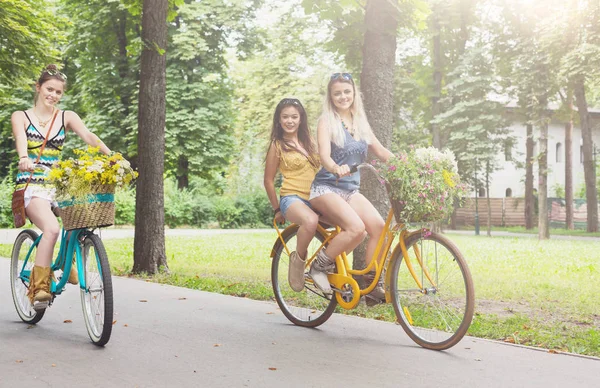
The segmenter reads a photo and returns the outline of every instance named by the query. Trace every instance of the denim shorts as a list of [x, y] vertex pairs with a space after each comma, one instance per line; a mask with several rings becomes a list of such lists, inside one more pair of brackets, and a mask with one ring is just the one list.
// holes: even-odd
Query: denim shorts
[[285, 217], [287, 211], [293, 202], [300, 201], [302, 202], [307, 206], [312, 209], [310, 203], [306, 200], [302, 198], [297, 195], [293, 194], [294, 195], [287, 195], [280, 198], [280, 201], [279, 206], [283, 216]]

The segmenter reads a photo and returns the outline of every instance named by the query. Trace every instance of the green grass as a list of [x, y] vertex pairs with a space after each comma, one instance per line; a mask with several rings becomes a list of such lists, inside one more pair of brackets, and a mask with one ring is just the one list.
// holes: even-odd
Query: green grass
[[[450, 235], [469, 263], [475, 285], [476, 313], [468, 335], [600, 357], [600, 312], [597, 301], [600, 294], [600, 241], [552, 240], [541, 241], [529, 238]], [[158, 274], [152, 281], [261, 300], [273, 300], [273, 294], [270, 282], [270, 250], [277, 235], [268, 233], [247, 233], [190, 237], [170, 237], [165, 240], [170, 274]], [[128, 276], [132, 268], [133, 239], [105, 241], [114, 275]], [[367, 308], [362, 304], [354, 310], [337, 312], [390, 321], [396, 321], [391, 304]], [[9, 257], [11, 246], [0, 245], [0, 256]]]

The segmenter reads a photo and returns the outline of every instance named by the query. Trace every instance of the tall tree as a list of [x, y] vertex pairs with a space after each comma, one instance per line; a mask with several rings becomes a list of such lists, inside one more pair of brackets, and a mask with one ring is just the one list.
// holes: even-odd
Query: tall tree
[[137, 183], [133, 273], [145, 272], [153, 275], [161, 268], [168, 269], [165, 248], [164, 221], [164, 186], [163, 182], [165, 142], [166, 90], [166, 55], [168, 32], [167, 26], [168, 0], [144, 0], [142, 12], [142, 42], [144, 46], [141, 55], [138, 127], [138, 160], [139, 178]]
[[[394, 87], [393, 83], [395, 67], [396, 39], [400, 16], [396, 1], [382, 0], [369, 0], [366, 5], [365, 18], [365, 29], [363, 49], [363, 63], [361, 77], [361, 89], [364, 96], [364, 106], [367, 117], [375, 135], [385, 147], [390, 148], [394, 121], [393, 113], [394, 109]], [[373, 204], [380, 214], [385, 215], [390, 207], [385, 189], [368, 170], [366, 174], [361, 174], [361, 191]], [[366, 250], [366, 245], [362, 243], [362, 247], [354, 252], [354, 268], [364, 267], [364, 254]], [[369, 155], [367, 160], [372, 160], [374, 156]]]

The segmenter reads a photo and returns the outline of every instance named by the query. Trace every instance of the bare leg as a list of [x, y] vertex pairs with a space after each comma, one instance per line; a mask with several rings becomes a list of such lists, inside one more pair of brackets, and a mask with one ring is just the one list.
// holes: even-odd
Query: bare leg
[[328, 193], [311, 200], [311, 203], [315, 209], [324, 215], [330, 221], [341, 228], [341, 232], [331, 240], [326, 250], [327, 256], [332, 259], [344, 252], [348, 252], [354, 249], [363, 240], [366, 235], [364, 223], [350, 205], [342, 198], [338, 195], [333, 193]]
[[27, 207], [26, 212], [31, 221], [42, 231], [43, 235], [36, 250], [35, 265], [42, 267], [49, 267], [52, 261], [55, 243], [58, 239], [60, 232], [60, 226], [56, 217], [51, 209], [50, 203], [46, 200], [41, 198], [33, 197]]
[[285, 218], [299, 226], [299, 229], [297, 233], [297, 242], [296, 251], [300, 257], [304, 260], [306, 259], [308, 245], [314, 236], [316, 231], [319, 220], [319, 216], [306, 205], [300, 201], [293, 202], [286, 212]]
[[365, 262], [367, 266], [372, 260], [380, 237], [383, 231], [385, 224], [383, 219], [373, 205], [362, 194], [358, 193], [351, 197], [349, 203], [361, 219], [370, 238], [367, 244]]

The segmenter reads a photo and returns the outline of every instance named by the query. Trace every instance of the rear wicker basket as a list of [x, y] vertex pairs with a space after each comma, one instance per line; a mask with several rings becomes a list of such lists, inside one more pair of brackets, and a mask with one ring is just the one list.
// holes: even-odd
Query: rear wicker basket
[[71, 200], [58, 202], [59, 207], [64, 229], [68, 230], [86, 228], [104, 227], [114, 224], [115, 211], [114, 200], [115, 185], [100, 185], [93, 186], [91, 191], [86, 198], [79, 200]]

